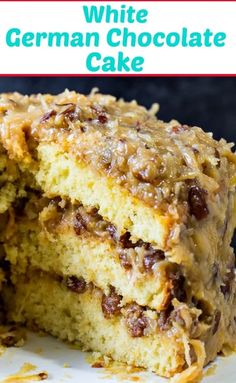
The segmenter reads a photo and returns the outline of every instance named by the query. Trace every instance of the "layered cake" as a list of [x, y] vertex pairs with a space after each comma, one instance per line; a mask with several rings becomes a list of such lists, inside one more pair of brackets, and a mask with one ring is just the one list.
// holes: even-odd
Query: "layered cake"
[[79, 343], [84, 350], [97, 351], [118, 361], [146, 368], [162, 376], [174, 377], [174, 381], [193, 382], [201, 376], [203, 366], [214, 359], [218, 353], [234, 349], [236, 342], [236, 291], [233, 249], [230, 245], [236, 223], [236, 157], [225, 140], [216, 141], [210, 134], [197, 127], [182, 125], [175, 120], [165, 123], [157, 118], [155, 104], [149, 111], [135, 102], [127, 102], [94, 92], [87, 96], [73, 92], [66, 91], [56, 96], [42, 95], [23, 96], [17, 93], [2, 94], [0, 98], [0, 231], [3, 272], [6, 268], [2, 292], [3, 305], [9, 323], [24, 324], [30, 328], [43, 330], [64, 340]]

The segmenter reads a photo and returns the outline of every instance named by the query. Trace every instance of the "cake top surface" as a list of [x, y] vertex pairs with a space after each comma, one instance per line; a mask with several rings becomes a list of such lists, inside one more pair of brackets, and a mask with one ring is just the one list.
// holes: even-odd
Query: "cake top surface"
[[[227, 144], [223, 138], [219, 141], [214, 140], [211, 133], [205, 133], [201, 128], [182, 125], [175, 120], [165, 123], [155, 116], [158, 108], [155, 104], [150, 110], [138, 105], [135, 101], [125, 102], [108, 95], [92, 92], [87, 96], [67, 90], [56, 97], [48, 94], [42, 95], [23, 96], [18, 93], [1, 94], [0, 99], [0, 140], [10, 156], [20, 161], [31, 162], [36, 146], [42, 143], [55, 143], [60, 145], [63, 151], [68, 152], [80, 161], [87, 163], [95, 169], [115, 179], [117, 183], [127, 189], [135, 196], [152, 207], [165, 211], [171, 204], [182, 205], [191, 198], [197, 202], [198, 218], [202, 220], [207, 214], [208, 210], [206, 202], [207, 195], [217, 193], [222, 186], [222, 181], [235, 188], [235, 170], [236, 156], [231, 152], [232, 144]], [[190, 209], [195, 210], [192, 205], [190, 200]]]

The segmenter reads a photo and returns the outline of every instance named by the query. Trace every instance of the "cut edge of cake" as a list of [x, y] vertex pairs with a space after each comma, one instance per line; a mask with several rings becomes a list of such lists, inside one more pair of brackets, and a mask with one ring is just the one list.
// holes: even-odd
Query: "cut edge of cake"
[[[91, 348], [106, 353], [113, 353], [115, 359], [140, 364], [165, 376], [173, 376], [173, 382], [191, 382], [201, 377], [203, 365], [215, 358], [216, 354], [227, 346], [234, 348], [236, 341], [235, 307], [236, 295], [233, 249], [229, 246], [236, 222], [235, 173], [236, 157], [224, 140], [218, 143], [198, 128], [191, 128], [174, 121], [166, 125], [137, 104], [117, 101], [112, 97], [92, 94], [88, 97], [68, 91], [59, 96], [41, 95], [28, 97], [17, 94], [2, 95], [0, 104], [1, 120], [0, 137], [10, 159], [19, 169], [18, 177], [10, 179], [9, 183], [0, 182], [0, 193], [3, 203], [0, 207], [0, 219], [7, 214], [10, 224], [6, 226], [6, 235], [3, 234], [7, 258], [15, 269], [3, 292], [10, 320], [31, 325], [36, 321], [38, 326], [64, 339], [75, 341], [81, 340], [82, 335], [71, 336], [70, 331], [83, 331], [79, 323], [71, 323], [54, 332], [55, 301], [65, 303], [65, 296], [75, 309], [70, 318], [82, 315], [88, 319], [96, 299], [100, 301], [91, 317], [90, 327], [96, 330], [96, 319], [100, 318], [102, 327], [120, 336], [126, 333], [126, 343], [122, 347], [145, 344], [147, 356], [133, 355], [131, 349], [125, 357], [111, 342], [107, 350], [91, 341]], [[139, 241], [165, 252], [172, 263], [177, 262], [183, 270], [184, 294], [178, 300], [173, 293], [168, 308], [160, 312], [153, 310], [145, 299], [138, 308], [133, 296], [121, 297], [112, 285], [105, 291], [88, 279], [85, 291], [75, 291], [65, 284], [64, 270], [54, 270], [53, 263], [49, 271], [46, 266], [43, 274], [40, 262], [31, 265], [31, 259], [18, 254], [21, 245], [16, 242], [15, 248], [8, 245], [15, 233], [16, 226], [15, 215], [16, 201], [28, 196], [31, 176], [35, 193], [43, 193], [49, 199], [60, 198], [73, 204], [82, 203], [85, 209], [96, 208], [101, 216], [115, 227], [119, 236], [128, 233], [133, 244]], [[164, 165], [174, 173], [172, 193], [168, 192], [168, 178], [164, 177], [163, 196], [165, 203], [161, 209], [150, 204], [160, 184], [152, 177], [156, 170], [165, 172]], [[159, 342], [151, 342], [157, 338], [169, 344], [161, 349], [160, 364], [163, 357], [172, 358], [175, 368], [158, 367], [158, 358], [148, 358], [148, 350], [156, 351], [151, 347], [161, 347]], [[116, 154], [113, 159], [120, 162], [106, 173], [107, 159], [109, 145], [114, 144], [114, 152], [127, 149], [126, 157], [133, 160], [124, 164], [121, 156]], [[142, 336], [131, 336], [123, 323], [140, 323]], [[115, 302], [114, 316], [107, 317], [103, 309], [103, 302]], [[101, 154], [105, 147], [103, 169], [96, 169], [96, 151]], [[173, 152], [177, 155], [176, 160], [183, 168], [183, 174], [174, 171]], [[58, 306], [57, 319], [68, 314], [70, 308]], [[122, 186], [122, 167], [129, 172], [126, 185]], [[76, 146], [70, 146], [70, 140], [78, 144], [80, 138], [82, 145], [77, 153]], [[174, 282], [166, 276], [170, 291], [175, 289]], [[137, 306], [130, 318], [127, 312], [132, 304]], [[111, 143], [107, 146], [96, 147], [103, 139]], [[72, 276], [70, 282], [77, 283], [82, 275]], [[44, 322], [43, 314], [48, 310], [49, 325]], [[160, 328], [160, 319], [169, 324], [166, 328]], [[47, 297], [45, 286], [53, 292], [52, 296]], [[180, 339], [171, 349], [171, 342], [176, 337]], [[174, 190], [179, 196], [172, 206]], [[146, 333], [153, 325], [157, 332]], [[110, 339], [103, 335], [103, 346]], [[164, 152], [170, 139], [170, 151]], [[130, 145], [124, 142], [126, 133]], [[3, 176], [9, 170], [3, 166]], [[49, 301], [49, 305], [43, 303], [43, 297]], [[22, 183], [21, 174], [27, 174]], [[85, 339], [83, 343], [89, 345], [89, 340]], [[163, 157], [163, 166], [158, 162]], [[40, 236], [36, 241], [40, 247]], [[81, 138], [88, 131], [87, 138]], [[150, 149], [153, 154], [153, 161], [150, 155]], [[137, 197], [141, 190], [142, 198]], [[119, 141], [119, 129], [122, 137]], [[135, 187], [132, 193], [132, 181]], [[181, 189], [181, 182], [186, 186]], [[93, 164], [88, 161], [89, 155]], [[64, 331], [65, 337], [59, 332]]]

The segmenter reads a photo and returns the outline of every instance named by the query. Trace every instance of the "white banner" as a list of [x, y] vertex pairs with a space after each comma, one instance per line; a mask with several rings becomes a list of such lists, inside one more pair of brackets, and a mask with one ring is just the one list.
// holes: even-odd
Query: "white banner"
[[128, 1], [100, 1], [82, 1], [24, 2], [0, 1], [0, 74], [105, 74], [109, 75], [118, 74], [128, 75], [135, 74], [236, 74], [236, 2], [228, 1], [150, 1]]

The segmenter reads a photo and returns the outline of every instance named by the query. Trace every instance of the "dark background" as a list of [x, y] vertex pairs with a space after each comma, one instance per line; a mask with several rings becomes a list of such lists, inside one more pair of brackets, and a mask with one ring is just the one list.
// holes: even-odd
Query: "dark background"
[[32, 78], [28, 77], [22, 78], [10, 77], [12, 78], [0, 78], [0, 92], [12, 91], [16, 90], [23, 93], [46, 93], [44, 92], [57, 93], [62, 91], [66, 88], [88, 94], [93, 87], [98, 87], [101, 92], [113, 94], [118, 97], [122, 97], [128, 100], [136, 99], [139, 103], [149, 107], [154, 102], [160, 103], [159, 118], [167, 121], [173, 118], [177, 119], [182, 123], [201, 126], [205, 131], [212, 131], [217, 139], [223, 137], [230, 141], [236, 141], [236, 78], [146, 78], [139, 78], [135, 77], [125, 78], [89, 78], [49, 77]]
[[[167, 121], [173, 118], [177, 119], [182, 123], [201, 126], [205, 131], [212, 131], [216, 139], [223, 137], [228, 141], [236, 141], [236, 78], [150, 78], [139, 78], [135, 77], [125, 78], [90, 78], [86, 77], [80, 78], [34, 77], [16, 78], [12, 77], [10, 78], [0, 78], [0, 92], [17, 91], [24, 93], [56, 93], [61, 92], [66, 88], [88, 94], [93, 87], [98, 87], [102, 93], [109, 93], [118, 97], [122, 97], [128, 100], [136, 99], [141, 104], [150, 107], [153, 102], [160, 102], [160, 107], [159, 118]], [[236, 249], [236, 238], [234, 244]]]

